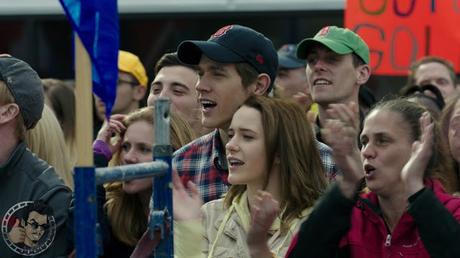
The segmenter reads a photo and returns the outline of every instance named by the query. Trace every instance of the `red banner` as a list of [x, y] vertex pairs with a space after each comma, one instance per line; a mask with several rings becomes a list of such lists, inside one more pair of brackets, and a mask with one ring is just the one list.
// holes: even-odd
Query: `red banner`
[[447, 59], [453, 63], [457, 72], [460, 72], [460, 0], [347, 0], [345, 11], [345, 27], [350, 28], [361, 36], [369, 46], [371, 53], [371, 66], [374, 74], [383, 75], [396, 75], [403, 76], [407, 75], [410, 64], [414, 61], [424, 56], [431, 55], [442, 57]]

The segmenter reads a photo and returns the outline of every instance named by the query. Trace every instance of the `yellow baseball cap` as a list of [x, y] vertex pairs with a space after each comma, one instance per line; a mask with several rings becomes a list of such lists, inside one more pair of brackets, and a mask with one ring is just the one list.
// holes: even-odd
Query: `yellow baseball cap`
[[138, 56], [135, 55], [129, 52], [121, 50], [119, 50], [118, 63], [118, 68], [120, 71], [128, 73], [135, 77], [140, 84], [141, 85], [145, 87], [146, 87], [148, 82], [148, 78], [144, 67]]

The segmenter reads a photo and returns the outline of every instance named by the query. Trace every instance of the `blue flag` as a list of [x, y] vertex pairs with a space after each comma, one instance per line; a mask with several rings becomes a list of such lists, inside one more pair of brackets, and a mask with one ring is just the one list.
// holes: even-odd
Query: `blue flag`
[[67, 17], [71, 23], [74, 31], [78, 34], [92, 61], [92, 69], [93, 91], [105, 104], [106, 110], [106, 116], [110, 115], [116, 96], [116, 92], [118, 76], [119, 29], [117, 3], [117, 0], [60, 0]]

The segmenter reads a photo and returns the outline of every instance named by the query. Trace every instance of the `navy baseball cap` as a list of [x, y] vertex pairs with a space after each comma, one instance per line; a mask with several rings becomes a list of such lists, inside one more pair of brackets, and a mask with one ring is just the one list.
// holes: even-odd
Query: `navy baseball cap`
[[196, 65], [199, 64], [202, 54], [215, 62], [224, 63], [247, 63], [253, 67], [258, 73], [264, 73], [268, 74], [271, 80], [271, 87], [274, 83], [278, 67], [278, 60], [276, 50], [271, 40], [266, 37], [262, 34], [250, 28], [240, 25], [228, 25], [221, 28], [216, 32], [206, 41], [197, 41], [191, 40], [183, 41], [179, 46], [177, 50], [178, 57], [180, 61], [186, 64]]
[[279, 49], [277, 53], [278, 55], [279, 68], [282, 69], [295, 69], [303, 67], [307, 66], [306, 65], [306, 61], [301, 59], [297, 58], [296, 51], [297, 53], [297, 46], [294, 44], [285, 44]]
[[0, 55], [0, 80], [4, 82], [14, 98], [15, 102], [19, 107], [26, 129], [32, 129], [41, 118], [44, 105], [44, 92], [41, 80], [36, 72], [25, 62], [16, 58], [6, 55]]

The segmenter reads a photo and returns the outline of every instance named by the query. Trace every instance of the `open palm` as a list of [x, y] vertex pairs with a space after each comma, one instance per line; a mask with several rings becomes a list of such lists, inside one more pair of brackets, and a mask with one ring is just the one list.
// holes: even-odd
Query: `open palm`
[[201, 197], [195, 184], [189, 181], [187, 185], [189, 191], [185, 188], [180, 179], [176, 171], [174, 171], [172, 176], [173, 188], [173, 210], [174, 220], [179, 221], [198, 219], [202, 217], [201, 208], [203, 203]]
[[353, 183], [360, 181], [364, 174], [362, 168], [362, 161], [357, 143], [357, 139], [359, 132], [359, 118], [358, 107], [354, 102], [349, 104], [331, 104], [327, 110], [330, 117], [327, 121], [322, 131], [327, 144], [332, 148], [334, 161], [339, 169], [343, 174], [343, 180]]
[[424, 187], [423, 180], [426, 168], [431, 157], [433, 152], [433, 142], [434, 138], [433, 131], [434, 124], [431, 120], [430, 116], [426, 111], [420, 119], [421, 134], [421, 138], [419, 141], [415, 141], [412, 146], [412, 152], [410, 158], [403, 168], [401, 174], [401, 180], [405, 183], [407, 192], [409, 196], [420, 190]]

